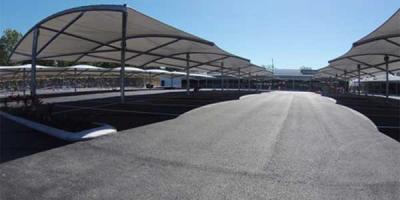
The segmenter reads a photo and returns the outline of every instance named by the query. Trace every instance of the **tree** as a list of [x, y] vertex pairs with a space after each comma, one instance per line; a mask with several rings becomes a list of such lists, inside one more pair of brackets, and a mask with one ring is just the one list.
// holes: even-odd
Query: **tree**
[[19, 32], [13, 29], [6, 29], [0, 39], [0, 65], [7, 65], [9, 64], [8, 59], [18, 41], [22, 38], [22, 34]]

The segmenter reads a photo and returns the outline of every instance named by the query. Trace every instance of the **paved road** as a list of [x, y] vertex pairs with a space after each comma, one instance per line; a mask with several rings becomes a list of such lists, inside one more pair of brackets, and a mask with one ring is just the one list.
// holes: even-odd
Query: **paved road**
[[175, 119], [125, 131], [119, 134], [85, 142], [76, 143], [9, 162], [0, 165], [0, 191], [3, 199], [400, 199], [400, 144], [377, 131], [376, 127], [365, 117], [345, 107], [336, 104], [331, 100], [312, 93], [288, 92], [272, 92], [247, 96], [239, 100], [209, 105], [188, 112]]

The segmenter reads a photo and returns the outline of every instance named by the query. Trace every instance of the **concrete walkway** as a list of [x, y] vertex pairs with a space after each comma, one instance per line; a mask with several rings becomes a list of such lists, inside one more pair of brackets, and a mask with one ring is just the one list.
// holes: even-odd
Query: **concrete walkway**
[[5, 163], [0, 165], [0, 196], [6, 199], [274, 199], [398, 199], [400, 195], [400, 143], [380, 133], [366, 117], [345, 107], [335, 104], [332, 100], [312, 93], [294, 92], [273, 92], [247, 96], [239, 100], [208, 105], [188, 112], [175, 119], [124, 131], [119, 134], [90, 141], [76, 143]]

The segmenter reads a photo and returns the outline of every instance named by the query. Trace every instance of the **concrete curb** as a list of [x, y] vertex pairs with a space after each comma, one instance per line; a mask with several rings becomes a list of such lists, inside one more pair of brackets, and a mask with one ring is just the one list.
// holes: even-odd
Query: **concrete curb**
[[8, 119], [33, 129], [39, 131], [66, 141], [72, 141], [70, 142], [92, 139], [102, 136], [112, 134], [117, 132], [117, 130], [113, 127], [109, 125], [105, 124], [101, 124], [101, 126], [96, 128], [89, 129], [78, 132], [71, 132], [59, 129], [52, 127], [16, 116], [0, 111], [0, 116], [2, 116]]

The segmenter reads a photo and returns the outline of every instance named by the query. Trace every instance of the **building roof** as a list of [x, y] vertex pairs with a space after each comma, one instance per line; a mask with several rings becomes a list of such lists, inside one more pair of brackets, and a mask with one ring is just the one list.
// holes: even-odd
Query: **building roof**
[[294, 69], [274, 69], [274, 76], [311, 76], [317, 72], [317, 70], [312, 70]]

